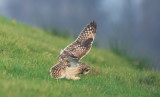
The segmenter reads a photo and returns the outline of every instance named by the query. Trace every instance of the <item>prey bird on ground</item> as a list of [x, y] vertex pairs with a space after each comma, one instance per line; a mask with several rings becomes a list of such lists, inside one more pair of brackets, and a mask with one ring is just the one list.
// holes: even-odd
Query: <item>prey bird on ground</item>
[[78, 37], [74, 42], [70, 44], [63, 50], [61, 50], [59, 57], [59, 63], [58, 63], [50, 69], [51, 76], [57, 78], [55, 79], [64, 78], [76, 80], [79, 80], [80, 78], [81, 77], [76, 77], [77, 74], [86, 74], [90, 71], [90, 67], [86, 64], [79, 61], [83, 58], [83, 57], [87, 55], [91, 48], [96, 34], [96, 31], [97, 25], [95, 21], [93, 21], [85, 27], [82, 31]]

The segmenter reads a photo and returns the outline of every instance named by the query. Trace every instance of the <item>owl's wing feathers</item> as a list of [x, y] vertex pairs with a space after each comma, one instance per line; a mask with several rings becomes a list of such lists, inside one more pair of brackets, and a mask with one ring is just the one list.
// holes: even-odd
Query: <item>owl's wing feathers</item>
[[[76, 40], [65, 48], [61, 53], [60, 56], [61, 58], [61, 54], [63, 56], [67, 56], [64, 58], [68, 58], [66, 57], [73, 59], [71, 58], [75, 59], [79, 59], [79, 60], [83, 58], [90, 50], [92, 46], [96, 33], [96, 28], [97, 26], [95, 21], [93, 21], [85, 27], [80, 34]], [[66, 53], [68, 54], [65, 54]]]

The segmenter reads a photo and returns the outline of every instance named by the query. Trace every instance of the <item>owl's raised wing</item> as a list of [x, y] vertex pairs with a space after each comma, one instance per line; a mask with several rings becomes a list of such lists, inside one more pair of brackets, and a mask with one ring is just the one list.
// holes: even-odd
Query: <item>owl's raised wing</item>
[[67, 59], [67, 60], [70, 59], [76, 59], [80, 60], [81, 59], [89, 52], [91, 48], [96, 34], [96, 30], [97, 26], [95, 21], [93, 21], [85, 27], [80, 34], [76, 40], [65, 48], [65, 49], [61, 51], [59, 58], [60, 60]]

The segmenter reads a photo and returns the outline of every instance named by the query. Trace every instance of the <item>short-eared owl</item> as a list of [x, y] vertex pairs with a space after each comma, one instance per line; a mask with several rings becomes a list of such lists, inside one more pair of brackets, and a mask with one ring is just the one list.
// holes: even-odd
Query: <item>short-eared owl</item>
[[57, 78], [62, 78], [67, 77], [65, 78], [70, 79], [77, 80], [81, 78], [77, 77], [74, 77], [78, 74], [86, 74], [88, 73], [90, 69], [88, 65], [84, 63], [81, 63], [80, 60], [89, 52], [91, 48], [96, 34], [96, 30], [97, 26], [95, 21], [93, 21], [85, 27], [82, 31], [78, 37], [74, 42], [70, 44], [63, 50], [61, 50], [59, 57], [59, 63], [52, 67], [51, 66], [50, 73], [51, 71], [51, 76]]

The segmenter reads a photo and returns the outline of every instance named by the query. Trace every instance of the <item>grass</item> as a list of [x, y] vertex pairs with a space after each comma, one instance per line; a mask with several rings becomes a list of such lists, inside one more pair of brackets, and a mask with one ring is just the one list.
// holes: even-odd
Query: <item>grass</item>
[[91, 66], [91, 71], [89, 74], [81, 76], [81, 80], [77, 81], [69, 80], [65, 79], [57, 80], [50, 77], [49, 68], [58, 62], [58, 58], [57, 57], [61, 49], [62, 49], [74, 40], [68, 38], [64, 38], [48, 34], [42, 30], [37, 28], [32, 27], [27, 25], [18, 23], [14, 20], [9, 20], [1, 16], [0, 17], [0, 78], [0, 97], [160, 97], [160, 74], [154, 70], [138, 69], [130, 61], [107, 50], [95, 48], [92, 48], [91, 52], [81, 61], [85, 62]]

